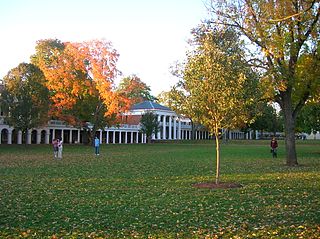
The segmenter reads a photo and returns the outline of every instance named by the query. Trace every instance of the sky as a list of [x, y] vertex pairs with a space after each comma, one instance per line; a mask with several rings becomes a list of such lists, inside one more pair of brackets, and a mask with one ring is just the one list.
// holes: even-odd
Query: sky
[[89, 0], [0, 0], [0, 80], [11, 70], [22, 62], [29, 62], [30, 55], [34, 54], [37, 40], [53, 38], [63, 41], [79, 42], [96, 39], [104, 39], [109, 40], [120, 55], [117, 66], [123, 74], [116, 82], [124, 77], [135, 74], [151, 88], [151, 93], [156, 96], [162, 91], [168, 91], [172, 85], [177, 82], [177, 78], [171, 75], [170, 68], [178, 61], [183, 61], [188, 47], [187, 40], [191, 38], [190, 30], [209, 17], [205, 5], [205, 0]]

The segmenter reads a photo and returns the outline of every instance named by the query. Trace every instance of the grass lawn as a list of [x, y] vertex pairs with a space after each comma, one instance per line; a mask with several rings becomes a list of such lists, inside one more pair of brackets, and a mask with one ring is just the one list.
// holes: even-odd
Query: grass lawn
[[239, 141], [221, 145], [221, 181], [242, 183], [243, 187], [235, 189], [219, 189], [215, 190], [194, 188], [194, 183], [214, 181], [215, 163], [215, 148], [212, 142], [140, 145], [102, 145], [100, 157], [95, 157], [93, 147], [65, 145], [64, 149], [63, 160], [54, 160], [51, 146], [38, 145], [30, 146], [0, 145], [0, 238], [320, 238], [320, 141], [307, 141], [297, 141], [297, 149], [300, 167], [288, 167], [284, 165], [284, 146], [281, 140], [277, 159], [272, 159], [267, 141]]

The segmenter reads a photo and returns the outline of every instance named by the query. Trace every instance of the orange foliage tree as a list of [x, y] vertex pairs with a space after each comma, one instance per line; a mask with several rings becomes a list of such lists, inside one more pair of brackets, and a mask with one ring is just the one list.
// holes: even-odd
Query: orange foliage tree
[[128, 107], [127, 101], [114, 90], [114, 79], [119, 74], [116, 65], [119, 56], [116, 50], [112, 48], [111, 43], [103, 40], [96, 40], [78, 43], [62, 42], [56, 39], [38, 40], [36, 48], [36, 52], [31, 58], [32, 62], [38, 66], [43, 72], [47, 81], [47, 86], [51, 93], [53, 104], [51, 111], [51, 116], [65, 121], [72, 125], [84, 128], [88, 132], [89, 142], [94, 137], [96, 130], [101, 129], [108, 125], [115, 123], [120, 112], [125, 111]]
[[131, 75], [122, 79], [117, 89], [117, 93], [123, 98], [128, 100], [128, 104], [133, 104], [140, 103], [147, 100], [150, 101], [154, 101], [156, 98], [150, 94], [151, 90], [150, 87], [145, 84], [139, 77], [135, 75]]

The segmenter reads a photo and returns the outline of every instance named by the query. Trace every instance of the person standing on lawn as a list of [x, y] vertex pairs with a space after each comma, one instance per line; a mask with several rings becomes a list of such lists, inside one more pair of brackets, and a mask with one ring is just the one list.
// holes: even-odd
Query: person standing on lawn
[[62, 159], [63, 144], [63, 141], [58, 139], [57, 142], [58, 140], [58, 159]]
[[95, 150], [95, 155], [98, 156], [99, 155], [100, 141], [96, 135], [94, 142]]
[[52, 144], [53, 146], [54, 156], [55, 160], [58, 156], [58, 143], [57, 139], [53, 139]]
[[277, 153], [278, 143], [275, 137], [273, 137], [270, 143], [271, 151], [273, 158], [277, 158]]

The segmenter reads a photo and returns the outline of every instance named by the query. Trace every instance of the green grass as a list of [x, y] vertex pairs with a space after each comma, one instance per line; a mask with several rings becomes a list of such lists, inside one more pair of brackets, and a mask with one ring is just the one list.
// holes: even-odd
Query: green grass
[[141, 145], [102, 145], [100, 157], [95, 157], [93, 147], [65, 145], [63, 161], [54, 160], [51, 146], [0, 146], [0, 238], [320, 238], [320, 141], [298, 141], [297, 148], [300, 166], [296, 167], [284, 166], [285, 158], [284, 146], [281, 140], [278, 159], [272, 159], [267, 141], [236, 141], [221, 145], [221, 180], [225, 182], [236, 182], [242, 184], [244, 188], [211, 190], [193, 188], [194, 183], [214, 181], [215, 163], [215, 147], [211, 142]]

